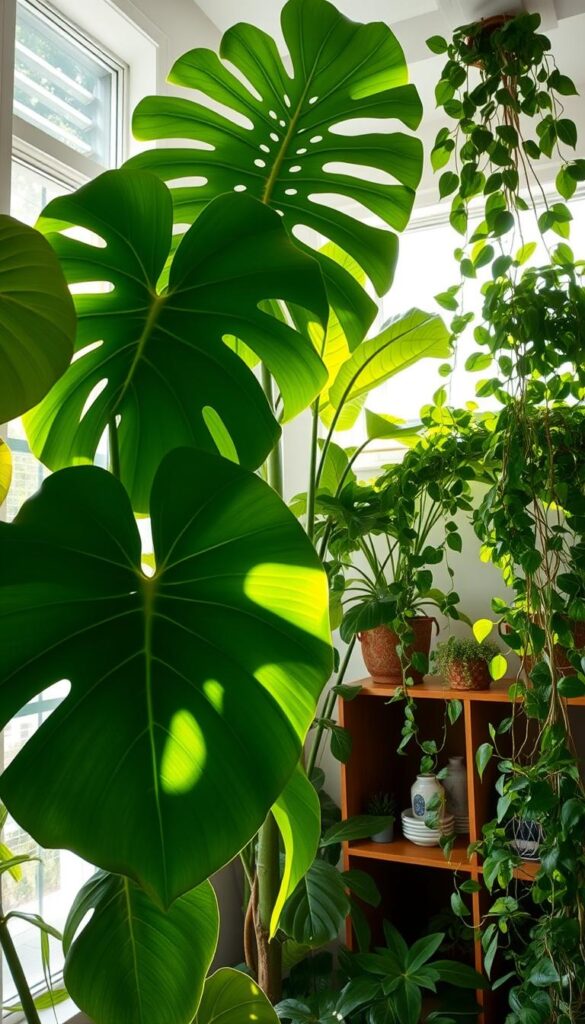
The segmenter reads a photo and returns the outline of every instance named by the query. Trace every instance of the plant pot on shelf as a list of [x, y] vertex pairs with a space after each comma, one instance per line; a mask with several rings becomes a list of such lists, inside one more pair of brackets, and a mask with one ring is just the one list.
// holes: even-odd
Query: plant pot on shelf
[[[402, 665], [397, 649], [401, 641], [395, 631], [386, 626], [382, 625], [358, 634], [366, 667], [374, 683], [398, 685], [403, 683]], [[436, 619], [425, 616], [417, 616], [408, 620], [414, 636], [414, 643], [406, 652], [409, 660], [415, 652], [424, 654], [428, 657], [430, 651], [433, 623], [439, 631], [439, 627]], [[414, 683], [422, 683], [423, 675], [411, 667], [409, 671]]]
[[540, 860], [540, 846], [543, 839], [543, 835], [542, 828], [539, 822], [528, 818], [514, 817], [510, 822], [508, 828], [511, 846], [515, 849], [519, 856], [526, 860]]
[[480, 691], [489, 689], [492, 681], [488, 664], [483, 658], [453, 660], [446, 670], [446, 679], [451, 689], [473, 691]]
[[394, 822], [391, 822], [386, 828], [377, 833], [371, 835], [371, 840], [376, 843], [391, 843], [394, 839]]

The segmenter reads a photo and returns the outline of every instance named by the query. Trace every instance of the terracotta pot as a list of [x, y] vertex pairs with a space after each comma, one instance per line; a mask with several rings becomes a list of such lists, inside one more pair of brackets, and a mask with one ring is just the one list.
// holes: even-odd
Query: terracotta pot
[[[401, 661], [396, 649], [400, 642], [397, 634], [387, 626], [380, 626], [357, 635], [361, 643], [364, 662], [373, 682], [394, 685], [400, 685], [403, 681]], [[416, 639], [407, 652], [409, 659], [415, 651], [429, 655], [431, 643], [433, 622], [439, 632], [438, 620], [425, 616], [418, 616], [408, 620]], [[422, 683], [423, 675], [411, 668], [410, 675], [415, 683]]]
[[489, 689], [492, 681], [487, 662], [482, 658], [464, 659], [455, 660], [449, 664], [446, 674], [449, 687], [456, 690], [481, 691]]

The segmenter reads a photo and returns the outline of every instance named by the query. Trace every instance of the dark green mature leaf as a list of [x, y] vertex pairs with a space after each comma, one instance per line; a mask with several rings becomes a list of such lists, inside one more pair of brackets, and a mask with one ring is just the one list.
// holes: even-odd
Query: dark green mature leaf
[[366, 838], [384, 829], [394, 820], [392, 815], [357, 815], [333, 825], [323, 835], [321, 842], [324, 846], [333, 845], [340, 842]]
[[[77, 1005], [99, 1024], [150, 1024], [154, 1020], [164, 1020], [166, 1024], [189, 1024], [199, 1004], [207, 972], [215, 952], [219, 928], [219, 915], [216, 898], [211, 884], [207, 882], [182, 896], [165, 912], [151, 900], [143, 890], [128, 879], [100, 871], [83, 886], [73, 904], [65, 927], [64, 946], [66, 954], [64, 978], [67, 989]], [[89, 921], [78, 931], [88, 912], [93, 912]]]
[[251, 1021], [257, 1024], [278, 1024], [278, 1015], [263, 992], [250, 976], [234, 969], [225, 967], [220, 969], [207, 979], [198, 1011], [193, 1024], [243, 1024]]
[[75, 332], [75, 309], [61, 269], [53, 251], [39, 232], [11, 217], [0, 214], [0, 249], [2, 258], [0, 268], [0, 424], [21, 415], [41, 400], [66, 369], [72, 357]]
[[281, 919], [281, 926], [287, 935], [297, 942], [316, 948], [336, 938], [349, 910], [349, 902], [342, 877], [335, 867], [322, 860], [316, 860], [286, 904]]
[[[327, 374], [312, 344], [280, 319], [258, 308], [263, 299], [285, 299], [310, 306], [314, 317], [325, 325], [328, 311], [323, 283], [316, 263], [293, 246], [275, 213], [248, 196], [222, 196], [209, 206], [185, 236], [172, 260], [166, 288], [158, 282], [172, 245], [172, 204], [168, 188], [154, 176], [140, 171], [119, 170], [107, 172], [74, 193], [50, 202], [39, 221], [61, 262], [69, 283], [105, 282], [114, 289], [75, 295], [78, 320], [75, 361], [42, 403], [26, 419], [32, 450], [52, 470], [78, 462], [91, 462], [107, 423], [118, 416], [121, 476], [137, 511], [146, 512], [152, 479], [164, 454], [184, 444], [223, 453], [251, 469], [257, 468], [273, 446], [280, 431], [255, 375], [222, 339], [229, 335], [238, 337], [263, 359], [278, 383], [284, 402], [284, 419], [296, 415], [319, 393]], [[100, 245], [65, 236], [61, 231], [73, 227], [87, 228], [101, 239]]]
[[493, 754], [494, 750], [492, 744], [484, 743], [477, 749], [475, 757], [477, 770], [480, 778], [483, 778], [484, 771]]
[[142, 574], [139, 532], [126, 493], [115, 477], [96, 467], [69, 468], [49, 477], [12, 524], [0, 524], [0, 679], [0, 719], [3, 726], [23, 704], [58, 680], [70, 679], [71, 692], [13, 760], [0, 779], [0, 795], [17, 821], [45, 847], [70, 848], [99, 866], [137, 879], [166, 906], [232, 858], [257, 830], [293, 772], [322, 687], [331, 670], [326, 579], [313, 548], [290, 511], [260, 478], [220, 457], [188, 448], [168, 454], [155, 477], [150, 506], [157, 571], [151, 578]]
[[[207, 148], [159, 148], [136, 156], [131, 163], [152, 170], [167, 180], [199, 176], [203, 183], [173, 188], [176, 222], [191, 224], [208, 201], [221, 193], [244, 190], [279, 210], [290, 234], [301, 225], [317, 231], [358, 261], [381, 295], [390, 287], [397, 255], [397, 237], [392, 231], [371, 226], [325, 203], [331, 194], [339, 195], [378, 215], [391, 229], [402, 230], [408, 222], [422, 167], [421, 141], [404, 133], [343, 135], [335, 131], [337, 124], [361, 118], [393, 118], [415, 129], [423, 113], [416, 89], [409, 83], [403, 51], [385, 23], [361, 24], [350, 21], [325, 0], [289, 0], [282, 10], [281, 25], [292, 66], [292, 75], [286, 70], [274, 40], [257, 27], [240, 22], [223, 35], [219, 56], [203, 47], [186, 52], [174, 65], [168, 79], [175, 85], [198, 90], [198, 101], [169, 96], [147, 97], [138, 104], [133, 117], [134, 135], [143, 140], [178, 139], [194, 140]], [[364, 336], [376, 310], [360, 283], [327, 256], [317, 253], [326, 281], [330, 301], [352, 346]], [[393, 175], [397, 185], [371, 181], [364, 169], [374, 168]], [[213, 109], [205, 101], [219, 102], [228, 109], [228, 116]], [[339, 163], [353, 166], [355, 173], [336, 169]]]
[[433, 969], [439, 973], [441, 980], [447, 983], [461, 988], [478, 989], [483, 989], [490, 988], [486, 978], [473, 968], [463, 962], [448, 960], [435, 960], [432, 964]]

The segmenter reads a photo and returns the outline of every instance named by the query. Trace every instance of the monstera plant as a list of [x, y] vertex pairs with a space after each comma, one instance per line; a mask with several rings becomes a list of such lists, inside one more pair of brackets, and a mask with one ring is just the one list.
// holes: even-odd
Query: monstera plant
[[[5, 374], [0, 405], [4, 418], [23, 413], [32, 451], [54, 472], [11, 524], [0, 524], [0, 724], [5, 725], [23, 704], [57, 681], [68, 680], [70, 692], [0, 777], [0, 798], [41, 845], [70, 848], [97, 866], [99, 872], [78, 894], [65, 931], [65, 981], [79, 1005], [99, 1024], [185, 1023], [237, 1019], [242, 1004], [262, 1022], [276, 1020], [266, 997], [280, 996], [282, 929], [300, 903], [298, 889], [314, 860], [321, 830], [319, 799], [300, 764], [302, 746], [332, 664], [326, 575], [311, 540], [282, 501], [281, 425], [311, 405], [315, 427], [309, 459], [313, 493], [326, 467], [317, 465], [317, 418], [328, 424], [327, 446], [337, 425], [349, 425], [369, 389], [423, 356], [447, 356], [450, 336], [438, 318], [414, 310], [364, 342], [377, 310], [365, 280], [381, 295], [391, 284], [400, 232], [408, 221], [421, 171], [422, 146], [410, 132], [362, 132], [357, 118], [395, 119], [415, 129], [422, 113], [399, 44], [386, 24], [354, 25], [325, 0], [288, 0], [281, 20], [293, 72], [287, 72], [273, 40], [251, 25], [237, 25], [224, 36], [219, 53], [193, 49], [176, 63], [169, 79], [197, 91], [198, 100], [153, 96], [140, 102], [132, 124], [141, 139], [185, 138], [188, 146], [153, 149], [47, 206], [30, 241], [73, 288], [77, 326], [72, 359], [71, 298], [42, 302], [43, 278], [22, 269], [8, 285], [27, 292], [28, 323], [0, 322], [0, 358], [14, 362], [22, 396], [11, 406], [7, 396], [17, 387]], [[248, 875], [257, 984], [236, 971], [207, 975], [217, 939], [217, 906], [207, 877], [240, 852]], [[149, 515], [154, 551], [142, 550], [136, 516]], [[104, 434], [109, 442], [109, 472], [92, 464]], [[386, 225], [378, 228], [359, 220], [365, 207]], [[25, 364], [18, 351], [24, 337], [31, 351]], [[183, 177], [201, 184], [173, 185]]]

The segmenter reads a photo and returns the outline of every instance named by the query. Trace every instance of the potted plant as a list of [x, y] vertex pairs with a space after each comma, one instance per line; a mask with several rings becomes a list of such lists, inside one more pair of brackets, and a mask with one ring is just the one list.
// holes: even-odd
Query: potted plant
[[490, 641], [479, 642], [474, 638], [463, 638], [452, 636], [448, 640], [439, 644], [433, 656], [434, 664], [452, 689], [477, 691], [489, 689], [492, 679], [490, 664], [500, 653], [498, 646]]
[[371, 835], [370, 838], [373, 842], [380, 843], [389, 843], [393, 841], [394, 837], [394, 827], [397, 811], [397, 802], [395, 796], [382, 791], [383, 792], [374, 793], [368, 802], [367, 809], [368, 815], [390, 817], [392, 819], [386, 827], [380, 831]]

